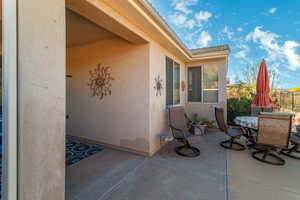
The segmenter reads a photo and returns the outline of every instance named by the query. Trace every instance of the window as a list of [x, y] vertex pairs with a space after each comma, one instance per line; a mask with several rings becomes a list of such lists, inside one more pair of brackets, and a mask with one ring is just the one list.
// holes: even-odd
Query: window
[[218, 66], [216, 65], [204, 65], [206, 66], [194, 67], [190, 67], [188, 70], [188, 101], [191, 102], [215, 103], [219, 102], [218, 101]]
[[188, 73], [188, 100], [191, 102], [201, 102], [202, 100], [202, 91], [201, 93], [202, 84], [201, 67], [192, 67], [194, 68], [189, 68]]
[[180, 65], [168, 57], [166, 57], [166, 105], [170, 105], [179, 104], [180, 102]]
[[203, 69], [204, 69], [203, 72], [203, 102], [208, 103], [214, 103], [218, 102], [218, 66], [216, 65], [205, 65]]

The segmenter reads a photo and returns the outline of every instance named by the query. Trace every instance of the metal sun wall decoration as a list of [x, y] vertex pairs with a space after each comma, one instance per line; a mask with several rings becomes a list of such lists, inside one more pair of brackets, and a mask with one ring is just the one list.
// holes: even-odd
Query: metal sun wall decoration
[[156, 91], [156, 96], [159, 96], [157, 95], [161, 96], [161, 92], [163, 88], [162, 85], [162, 80], [159, 74], [155, 79], [155, 84], [154, 88]]
[[115, 80], [111, 75], [110, 68], [109, 66], [102, 66], [101, 62], [100, 64], [96, 65], [98, 66], [94, 69], [89, 71], [89, 76], [90, 74], [89, 81], [87, 84], [92, 92], [91, 96], [99, 98], [99, 100], [102, 100], [105, 96], [110, 95], [111, 95], [112, 92], [111, 91], [112, 81]]

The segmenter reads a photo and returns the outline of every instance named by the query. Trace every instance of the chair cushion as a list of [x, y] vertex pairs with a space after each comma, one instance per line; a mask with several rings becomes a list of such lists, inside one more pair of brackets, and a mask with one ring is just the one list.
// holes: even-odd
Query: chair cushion
[[237, 137], [243, 135], [243, 131], [242, 133], [241, 129], [237, 128], [232, 128], [228, 129], [228, 135], [232, 137]]
[[296, 135], [292, 134], [290, 137], [290, 139], [293, 143], [300, 144], [300, 137]]

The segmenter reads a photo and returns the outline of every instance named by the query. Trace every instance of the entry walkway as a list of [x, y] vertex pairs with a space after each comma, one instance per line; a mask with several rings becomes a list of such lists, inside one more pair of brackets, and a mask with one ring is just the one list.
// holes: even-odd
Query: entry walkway
[[151, 158], [135, 155], [130, 153], [107, 149], [97, 154], [68, 167], [67, 168], [66, 199], [71, 200], [244, 200], [251, 199], [260, 200], [271, 199], [269, 200], [286, 199], [292, 200], [300, 199], [300, 193], [299, 189], [300, 181], [300, 161], [287, 159], [287, 164], [282, 167], [277, 167], [264, 164], [252, 159], [248, 151], [240, 152], [227, 151], [219, 146], [219, 142], [226, 137], [221, 133], [215, 132], [208, 132], [206, 136], [202, 137], [195, 137], [191, 140], [193, 144], [201, 149], [201, 156], [197, 158], [186, 158], [178, 156], [173, 152], [174, 143], [170, 144], [158, 154]]

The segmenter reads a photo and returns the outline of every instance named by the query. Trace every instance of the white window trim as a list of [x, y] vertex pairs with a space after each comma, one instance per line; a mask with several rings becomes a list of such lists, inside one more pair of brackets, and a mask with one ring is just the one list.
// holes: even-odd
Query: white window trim
[[[219, 104], [220, 100], [219, 99], [220, 88], [219, 87], [219, 69], [218, 72], [218, 88], [214, 89], [205, 89], [203, 88], [204, 84], [204, 75], [203, 77], [204, 72], [204, 68], [206, 64], [201, 64], [203, 65], [193, 66], [188, 66], [187, 69], [188, 71], [191, 68], [200, 67], [201, 73], [201, 102], [195, 102], [189, 101], [188, 94], [187, 92], [187, 103], [190, 104], [195, 104], [212, 105]], [[218, 91], [218, 101], [216, 102], [204, 102], [204, 91]], [[189, 80], [189, 73], [187, 73], [187, 83]], [[187, 91], [189, 91], [189, 84], [187, 84]]]

